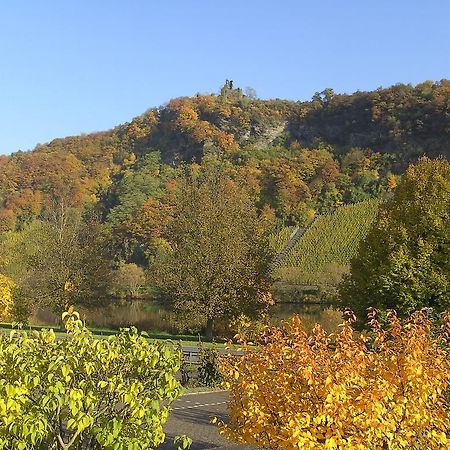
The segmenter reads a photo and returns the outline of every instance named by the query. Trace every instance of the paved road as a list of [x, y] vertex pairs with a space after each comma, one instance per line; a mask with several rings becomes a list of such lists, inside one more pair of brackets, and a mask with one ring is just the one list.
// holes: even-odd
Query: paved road
[[215, 416], [226, 420], [228, 416], [226, 404], [228, 400], [228, 395], [225, 391], [215, 392], [190, 394], [186, 394], [181, 397], [174, 403], [170, 417], [166, 425], [165, 429], [167, 437], [165, 443], [158, 448], [158, 450], [173, 450], [173, 439], [175, 435], [185, 434], [191, 437], [193, 442], [190, 450], [239, 450], [250, 449], [250, 447], [234, 444], [219, 434], [218, 430], [216, 425], [210, 423], [210, 418]]

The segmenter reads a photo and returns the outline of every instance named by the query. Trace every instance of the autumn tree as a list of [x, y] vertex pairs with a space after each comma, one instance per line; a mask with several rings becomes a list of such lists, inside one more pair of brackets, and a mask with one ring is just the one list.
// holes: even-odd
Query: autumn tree
[[125, 294], [125, 296], [133, 298], [140, 296], [142, 288], [145, 286], [146, 280], [145, 272], [143, 268], [133, 263], [128, 264], [124, 263], [119, 266], [118, 269], [114, 271], [114, 284], [116, 289], [119, 294]]
[[172, 220], [165, 234], [171, 247], [170, 251], [161, 253], [155, 263], [153, 270], [157, 284], [171, 300], [176, 310], [200, 318], [205, 323], [208, 337], [212, 337], [214, 320], [225, 320], [243, 312], [252, 316], [265, 307], [270, 299], [270, 265], [272, 254], [267, 243], [267, 235], [266, 230], [249, 195], [241, 184], [227, 175], [222, 166], [211, 163], [198, 173], [187, 170], [180, 182]]
[[108, 195], [109, 211], [106, 218], [106, 224], [110, 228], [113, 238], [113, 247], [116, 258], [132, 262], [144, 263], [148, 247], [152, 246], [152, 239], [158, 236], [158, 226], [165, 221], [165, 207], [169, 202], [161, 204], [161, 200], [171, 194], [171, 182], [175, 176], [176, 170], [164, 164], [158, 152], [151, 152], [139, 160], [130, 168], [125, 169], [120, 173], [117, 182], [112, 186]]
[[424, 157], [416, 164], [409, 167], [398, 186], [393, 197], [381, 205], [379, 214], [367, 236], [361, 243], [358, 255], [351, 263], [351, 273], [343, 282], [340, 288], [340, 299], [342, 306], [351, 307], [362, 320], [366, 316], [368, 306], [383, 310], [396, 309], [403, 315], [424, 307], [431, 307], [440, 312], [450, 308], [450, 243], [448, 238], [450, 234], [450, 164], [444, 159], [431, 160]]
[[57, 313], [64, 311], [69, 304], [87, 304], [104, 296], [111, 281], [110, 261], [108, 251], [108, 244], [101, 225], [95, 218], [83, 217], [80, 210], [68, 206], [63, 202], [57, 202], [41, 221], [36, 221], [21, 232], [10, 236], [9, 240], [3, 242], [0, 257], [3, 271], [16, 281], [24, 298], [34, 305], [50, 308]]

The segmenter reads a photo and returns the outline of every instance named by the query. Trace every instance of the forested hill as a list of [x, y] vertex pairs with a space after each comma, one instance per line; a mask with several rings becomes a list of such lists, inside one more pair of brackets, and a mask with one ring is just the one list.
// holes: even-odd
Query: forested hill
[[[395, 174], [401, 173], [409, 161], [415, 160], [421, 154], [450, 156], [450, 80], [427, 82], [415, 86], [399, 84], [389, 88], [351, 94], [335, 94], [331, 89], [315, 94], [310, 102], [260, 100], [247, 96], [227, 82], [219, 95], [203, 95], [175, 99], [160, 108], [151, 109], [127, 123], [108, 131], [59, 139], [37, 147], [31, 152], [18, 152], [10, 156], [0, 156], [0, 231], [16, 228], [38, 216], [52, 198], [64, 196], [75, 204], [100, 203], [105, 217], [111, 213], [119, 220], [129, 219], [148, 199], [162, 201], [181, 161], [201, 163], [206, 155], [225, 159], [233, 170], [245, 177], [259, 205], [270, 205], [277, 215], [288, 222], [300, 221], [313, 210], [325, 209], [375, 196], [395, 184]], [[119, 214], [116, 209], [125, 202], [134, 203]], [[131, 201], [132, 195], [139, 199]]]

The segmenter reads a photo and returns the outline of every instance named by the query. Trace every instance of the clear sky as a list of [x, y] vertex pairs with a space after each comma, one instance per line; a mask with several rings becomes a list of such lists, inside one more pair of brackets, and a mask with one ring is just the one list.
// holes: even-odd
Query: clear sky
[[172, 98], [200, 93], [217, 92], [226, 78], [233, 79], [236, 86], [253, 87], [260, 98], [309, 99], [315, 92], [331, 86], [337, 93], [370, 90], [400, 82], [413, 83], [450, 77], [450, 0], [121, 0], [0, 0], [0, 153], [29, 149], [57, 137], [108, 129]]

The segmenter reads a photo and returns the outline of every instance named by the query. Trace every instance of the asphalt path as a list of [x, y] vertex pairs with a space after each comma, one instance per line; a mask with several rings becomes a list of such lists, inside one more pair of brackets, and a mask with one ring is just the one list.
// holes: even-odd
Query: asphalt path
[[228, 399], [228, 394], [225, 390], [215, 392], [184, 394], [173, 404], [169, 419], [165, 427], [166, 437], [166, 442], [162, 445], [158, 447], [158, 450], [174, 450], [173, 439], [175, 436], [184, 434], [190, 437], [193, 442], [190, 450], [238, 450], [251, 449], [251, 447], [235, 444], [219, 434], [218, 427], [210, 422], [211, 417], [217, 417], [224, 420], [228, 419], [227, 405]]

